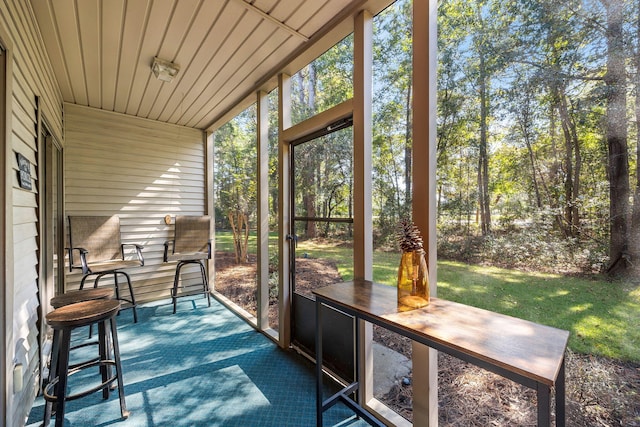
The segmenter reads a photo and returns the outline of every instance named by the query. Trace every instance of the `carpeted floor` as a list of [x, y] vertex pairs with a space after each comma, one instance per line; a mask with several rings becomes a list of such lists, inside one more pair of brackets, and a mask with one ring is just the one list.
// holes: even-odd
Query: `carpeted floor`
[[[117, 317], [127, 408], [131, 413], [128, 419], [121, 419], [117, 389], [104, 401], [99, 392], [67, 403], [64, 426], [128, 426], [132, 427], [187, 426], [235, 426], [242, 427], [265, 426], [316, 426], [314, 368], [309, 362], [294, 353], [281, 350], [271, 341], [214, 300], [210, 309], [204, 299], [181, 299], [177, 314], [173, 315], [170, 300], [138, 306], [139, 323], [133, 324], [131, 310], [124, 311]], [[324, 426], [366, 426], [365, 422], [355, 418], [349, 409], [339, 404], [324, 413]], [[70, 377], [71, 393], [99, 383], [97, 367], [83, 371]], [[28, 427], [39, 426], [42, 422], [45, 401], [39, 395], [27, 422]], [[97, 352], [95, 345], [71, 352], [73, 358], [87, 358], [82, 352]], [[78, 341], [88, 338], [86, 329], [76, 333]], [[332, 392], [327, 389], [325, 399]]]

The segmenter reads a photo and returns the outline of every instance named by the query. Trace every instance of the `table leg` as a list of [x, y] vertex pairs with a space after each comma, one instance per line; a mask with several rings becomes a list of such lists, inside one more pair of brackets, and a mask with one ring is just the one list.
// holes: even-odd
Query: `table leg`
[[323, 394], [322, 390], [323, 386], [322, 363], [322, 317], [321, 312], [322, 304], [316, 298], [316, 326], [315, 331], [316, 353], [316, 409], [317, 427], [322, 427], [323, 423]]
[[538, 383], [537, 390], [537, 401], [538, 409], [537, 407], [538, 417], [538, 427], [550, 427], [550, 415], [551, 411], [550, 404], [550, 387], [544, 384]]
[[360, 329], [358, 323], [358, 318], [354, 316], [354, 329], [355, 349], [354, 354], [355, 358], [354, 363], [354, 381], [358, 386], [355, 392], [354, 398], [357, 403], [362, 406], [364, 404], [361, 392], [360, 391], [360, 369], [359, 365], [360, 361]]
[[564, 427], [566, 422], [565, 403], [565, 362], [564, 358], [563, 358], [558, 375], [556, 382], [555, 389], [556, 397], [556, 427]]

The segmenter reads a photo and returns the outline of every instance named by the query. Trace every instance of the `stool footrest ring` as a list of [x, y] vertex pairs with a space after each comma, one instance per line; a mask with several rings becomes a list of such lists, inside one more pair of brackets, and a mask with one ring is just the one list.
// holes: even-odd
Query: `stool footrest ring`
[[[73, 369], [78, 368], [88, 363], [95, 362], [100, 360], [100, 356], [81, 362], [69, 365], [69, 370]], [[99, 345], [99, 342], [94, 340], [95, 341], [86, 342], [70, 347], [70, 350], [72, 350], [90, 346], [95, 345]]]
[[[104, 389], [110, 386], [113, 382], [117, 380], [117, 375], [113, 375], [105, 381], [94, 387], [71, 395], [65, 396], [65, 401], [75, 400]], [[116, 366], [115, 360], [98, 360], [83, 364], [75, 368], [69, 370], [67, 375], [68, 377], [86, 368], [97, 366]], [[57, 396], [52, 392], [59, 380], [59, 376], [50, 381], [44, 389], [43, 394], [44, 399], [51, 402], [57, 402]]]

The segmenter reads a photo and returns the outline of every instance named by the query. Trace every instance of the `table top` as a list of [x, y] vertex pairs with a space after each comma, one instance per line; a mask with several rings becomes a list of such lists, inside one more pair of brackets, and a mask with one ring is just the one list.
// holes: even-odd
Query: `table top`
[[570, 332], [517, 318], [437, 298], [431, 298], [429, 305], [423, 308], [408, 310], [397, 305], [397, 288], [362, 280], [339, 283], [312, 291], [317, 298], [347, 312], [385, 326], [390, 326], [407, 336], [426, 345], [438, 345], [461, 353], [547, 385], [554, 386], [563, 362]]

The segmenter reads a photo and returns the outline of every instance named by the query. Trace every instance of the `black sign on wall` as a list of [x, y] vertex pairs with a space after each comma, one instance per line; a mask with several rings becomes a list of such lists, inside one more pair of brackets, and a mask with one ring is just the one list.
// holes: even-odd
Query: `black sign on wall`
[[31, 166], [29, 161], [26, 157], [19, 153], [15, 153], [17, 154], [18, 167], [19, 165], [18, 178], [20, 187], [27, 190], [31, 190], [32, 188], [30, 169]]

